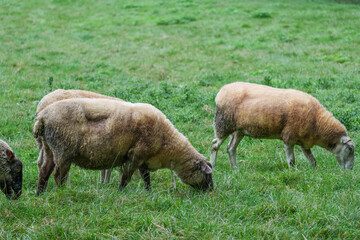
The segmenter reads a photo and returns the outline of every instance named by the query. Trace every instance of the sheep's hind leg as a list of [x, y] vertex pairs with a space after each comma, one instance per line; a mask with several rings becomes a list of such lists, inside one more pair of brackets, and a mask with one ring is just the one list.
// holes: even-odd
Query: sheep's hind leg
[[133, 164], [129, 163], [125, 163], [124, 168], [123, 174], [122, 177], [119, 189], [119, 191], [123, 190], [127, 185], [131, 179], [132, 176], [135, 171], [138, 167], [139, 166], [134, 166]]
[[43, 192], [46, 189], [49, 178], [55, 166], [55, 164], [53, 160], [53, 155], [49, 148], [47, 147], [45, 148], [44, 157], [44, 161], [39, 168], [39, 176], [37, 188], [36, 195], [37, 196]]
[[316, 159], [312, 153], [310, 149], [306, 149], [302, 147], [301, 146], [302, 152], [303, 152], [305, 156], [308, 160], [313, 168], [317, 169], [317, 166]]
[[39, 154], [38, 158], [37, 163], [38, 168], [40, 168], [43, 163], [44, 159], [44, 151], [45, 151], [42, 146], [42, 144], [40, 148], [39, 146]]
[[122, 177], [120, 185], [119, 190], [120, 191], [124, 189], [131, 179], [132, 176], [135, 171], [136, 170], [141, 166], [143, 162], [140, 156], [139, 158], [134, 152], [136, 152], [132, 149], [131, 151], [130, 149], [127, 155], [128, 159], [124, 164], [124, 168]]
[[175, 189], [176, 189], [176, 184], [175, 175], [173, 171], [171, 169], [171, 181]]
[[291, 145], [285, 144], [285, 150], [288, 164], [289, 168], [290, 168], [294, 167], [295, 163], [294, 149], [294, 145]]
[[[53, 174], [54, 175], [54, 179], [56, 183], [57, 185], [59, 181], [60, 171], [58, 166], [55, 166]], [[66, 185], [70, 185], [70, 179], [69, 172], [68, 172], [65, 177]]]
[[107, 170], [101, 170], [100, 173], [100, 181], [101, 183], [105, 183], [105, 176], [106, 172], [105, 171]]
[[101, 183], [109, 183], [110, 181], [110, 179], [113, 168], [109, 168], [111, 169], [101, 170], [101, 172], [100, 179]]
[[215, 138], [212, 142], [212, 150], [210, 160], [211, 165], [212, 163], [213, 168], [216, 164], [217, 153], [222, 143], [223, 143], [227, 136], [223, 138]]
[[238, 145], [243, 138], [244, 137], [238, 130], [231, 135], [231, 138], [227, 148], [228, 150], [229, 158], [231, 167], [236, 168], [237, 168], [236, 151]]

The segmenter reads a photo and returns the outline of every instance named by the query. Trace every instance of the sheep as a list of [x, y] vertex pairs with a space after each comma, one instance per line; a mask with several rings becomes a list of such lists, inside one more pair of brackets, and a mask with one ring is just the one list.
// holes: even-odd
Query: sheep
[[294, 151], [294, 145], [300, 145], [301, 149], [313, 168], [317, 169], [316, 160], [310, 149], [315, 145], [322, 147], [334, 154], [340, 166], [345, 169], [352, 169], [354, 164], [354, 143], [348, 136], [345, 127], [313, 97], [306, 93], [297, 90], [289, 89], [279, 89], [261, 85], [241, 82], [234, 82], [221, 88], [215, 99], [216, 107], [214, 122], [214, 126], [215, 138], [212, 142], [212, 149], [210, 162], [215, 166], [218, 149], [226, 138], [230, 135], [231, 139], [228, 145], [228, 152], [231, 166], [237, 168], [236, 153], [236, 148], [244, 136], [256, 138], [279, 139], [284, 142], [287, 161], [290, 168], [294, 166], [295, 162]]
[[13, 151], [6, 142], [0, 139], [0, 187], [1, 189], [8, 199], [17, 199], [21, 196], [22, 190], [22, 163], [16, 156]]
[[[41, 99], [37, 107], [36, 111], [36, 115], [49, 105], [57, 101], [73, 98], [102, 98], [111, 99], [119, 101], [123, 101], [123, 100], [116, 98], [88, 91], [82, 90], [68, 90], [58, 89], [48, 94]], [[106, 170], [101, 170], [101, 175], [100, 175], [102, 184], [103, 183], [109, 183], [112, 170], [112, 168]], [[42, 142], [41, 138], [37, 139], [36, 139], [39, 151], [39, 156], [37, 164], [39, 166], [43, 165], [42, 164], [41, 159], [42, 159], [41, 155], [43, 154], [42, 146]], [[55, 167], [55, 171], [54, 176], [58, 175], [57, 174], [57, 170]]]
[[36, 114], [37, 114], [49, 105], [57, 101], [73, 98], [102, 98], [115, 100], [119, 101], [123, 101], [121, 99], [104, 95], [93, 92], [82, 90], [68, 90], [58, 89], [44, 96], [40, 101], [38, 105], [36, 110]]
[[115, 166], [122, 166], [124, 170], [119, 189], [120, 191], [127, 185], [136, 169], [140, 169], [140, 174], [145, 184], [146, 191], [150, 189], [150, 171], [166, 168], [174, 171], [180, 178], [185, 183], [202, 190], [209, 190], [213, 188], [212, 174], [212, 167], [205, 157], [196, 151], [190, 143], [172, 124], [161, 111], [149, 104], [123, 102], [106, 99], [69, 99], [56, 102], [46, 108], [36, 116], [33, 133], [35, 138], [42, 137], [44, 146], [43, 163], [39, 170], [39, 177], [36, 195], [42, 193], [46, 188], [47, 182], [55, 165], [60, 170], [57, 177], [61, 185], [72, 163], [86, 169], [105, 169]]

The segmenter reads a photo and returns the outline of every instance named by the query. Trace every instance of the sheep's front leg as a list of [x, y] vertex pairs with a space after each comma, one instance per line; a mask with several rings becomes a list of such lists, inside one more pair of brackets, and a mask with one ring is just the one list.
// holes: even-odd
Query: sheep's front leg
[[313, 168], [317, 169], [317, 166], [316, 159], [312, 153], [310, 149], [306, 149], [302, 147], [301, 146], [302, 152], [303, 152], [305, 156], [308, 160]]
[[212, 163], [213, 168], [216, 164], [217, 153], [221, 145], [226, 138], [226, 137], [221, 139], [219, 138], [215, 138], [212, 142], [212, 150], [210, 160], [211, 165]]
[[55, 181], [58, 186], [62, 186], [67, 181], [71, 164], [69, 163], [65, 163], [67, 164], [62, 164], [61, 166], [57, 166], [55, 167], [54, 176]]
[[139, 153], [147, 152], [145, 150], [141, 148], [141, 144], [140, 147], [136, 146], [128, 151], [127, 156], [127, 160], [124, 164], [124, 168], [119, 190], [120, 191], [126, 186], [131, 179], [132, 176], [135, 171], [136, 170], [143, 166], [144, 166], [145, 159], [138, 154]]
[[37, 188], [36, 195], [37, 196], [43, 192], [46, 189], [49, 178], [54, 169], [55, 165], [54, 161], [53, 160], [53, 155], [51, 151], [47, 148], [44, 153], [44, 161], [42, 165], [40, 166], [39, 167], [39, 176]]
[[238, 130], [231, 135], [230, 143], [229, 141], [228, 147], [228, 151], [230, 163], [231, 167], [236, 168], [237, 168], [236, 151], [238, 145], [243, 138], [244, 137]]
[[120, 191], [124, 189], [127, 185], [131, 179], [132, 176], [135, 171], [138, 167], [135, 167], [133, 164], [129, 163], [125, 163], [124, 168], [124, 169], [120, 185], [119, 190]]
[[145, 167], [141, 167], [140, 170], [139, 168], [140, 174], [145, 184], [145, 188], [148, 192], [151, 188], [150, 175], [150, 171], [148, 170], [146, 166]]
[[285, 148], [286, 154], [288, 165], [290, 168], [294, 167], [295, 162], [294, 151], [294, 145], [289, 145], [285, 144]]

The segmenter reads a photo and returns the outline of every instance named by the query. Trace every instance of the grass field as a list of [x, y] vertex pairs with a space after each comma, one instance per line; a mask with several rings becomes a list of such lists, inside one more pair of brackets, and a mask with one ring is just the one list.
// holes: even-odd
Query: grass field
[[8, 201], [4, 194], [0, 194], [0, 239], [151, 239], [317, 239], [334, 238], [351, 239], [360, 238], [360, 184], [359, 149], [355, 149], [355, 166], [353, 171], [341, 171], [333, 154], [316, 146], [313, 151], [318, 161], [318, 171], [313, 170], [299, 149], [295, 148], [296, 169], [288, 170], [282, 142], [275, 140], [260, 140], [245, 138], [238, 147], [239, 169], [230, 169], [225, 142], [219, 152], [218, 161], [213, 174], [215, 191], [211, 193], [198, 192], [178, 180], [176, 189], [171, 183], [169, 170], [160, 170], [151, 174], [153, 187], [151, 192], [146, 192], [142, 181], [137, 174], [123, 192], [117, 192], [121, 175], [118, 169], [114, 171], [110, 184], [100, 184], [98, 172], [71, 167], [71, 185], [59, 189], [51, 178], [47, 191], [39, 197], [35, 197], [38, 170], [36, 164], [38, 154], [32, 131], [36, 106], [44, 95], [57, 88], [89, 90], [135, 102], [151, 103], [165, 113], [181, 133], [187, 136], [196, 149], [209, 159], [213, 135], [214, 98], [222, 85], [236, 81], [245, 81], [278, 87], [300, 89], [314, 96], [346, 126], [356, 145], [360, 145], [360, 6], [358, 1], [284, 0], [225, 0], [169, 0], [102, 1], [38, 0], [17, 1], [0, 0], [0, 138], [8, 142], [24, 165], [23, 195], [18, 201]]

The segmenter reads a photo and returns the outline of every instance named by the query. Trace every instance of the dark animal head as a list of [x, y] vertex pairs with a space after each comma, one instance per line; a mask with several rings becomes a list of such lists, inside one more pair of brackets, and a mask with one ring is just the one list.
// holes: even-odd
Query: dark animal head
[[21, 195], [22, 191], [22, 167], [23, 167], [22, 163], [15, 155], [10, 149], [6, 150], [7, 163], [10, 169], [9, 173], [4, 174], [2, 182], [0, 184], [1, 189], [6, 195], [8, 199], [12, 199], [14, 200], [18, 199]]
[[212, 165], [207, 161], [203, 159], [199, 161], [195, 161], [195, 163], [191, 168], [186, 170], [186, 172], [183, 172], [179, 174], [179, 176], [184, 183], [188, 184], [194, 188], [200, 190], [206, 191], [211, 190], [213, 189], [212, 170]]

